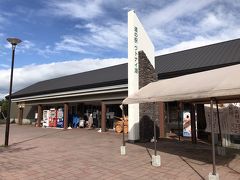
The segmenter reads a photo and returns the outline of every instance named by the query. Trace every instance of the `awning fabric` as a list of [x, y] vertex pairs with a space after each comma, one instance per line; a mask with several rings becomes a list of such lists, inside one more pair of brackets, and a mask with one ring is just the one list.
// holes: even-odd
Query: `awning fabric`
[[240, 64], [236, 65], [230, 66], [225, 67], [193, 74], [191, 74], [174, 78], [156, 81], [145, 86], [133, 94], [124, 99], [123, 104], [129, 104], [151, 102], [157, 102], [159, 101], [164, 102], [173, 101], [190, 100], [194, 100], [205, 99], [215, 97], [229, 97], [233, 96], [240, 95]]

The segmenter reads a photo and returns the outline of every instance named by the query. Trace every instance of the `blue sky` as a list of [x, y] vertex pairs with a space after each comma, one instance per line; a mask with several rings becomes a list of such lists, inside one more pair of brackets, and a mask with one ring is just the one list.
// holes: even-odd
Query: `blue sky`
[[127, 62], [127, 13], [130, 9], [134, 9], [154, 44], [157, 55], [163, 54], [233, 39], [240, 38], [240, 0], [203, 0], [199, 1], [187, 0], [136, 0], [134, 1], [122, 0], [50, 0], [46, 1], [40, 0], [0, 0], [0, 98], [5, 96], [8, 92], [8, 89], [11, 60], [11, 48], [5, 39], [9, 37], [19, 37], [23, 42], [16, 48], [16, 54], [14, 76], [14, 92], [38, 81], [56, 77], [90, 70]]

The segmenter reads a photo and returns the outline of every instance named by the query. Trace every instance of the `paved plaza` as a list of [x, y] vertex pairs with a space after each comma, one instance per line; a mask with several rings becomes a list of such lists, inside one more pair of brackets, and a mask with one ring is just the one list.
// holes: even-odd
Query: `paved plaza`
[[[68, 179], [66, 180], [78, 179], [82, 180], [89, 179], [97, 179], [130, 180], [134, 179], [143, 180], [156, 179], [160, 180], [169, 179], [197, 179], [208, 179], [208, 174], [212, 171], [211, 158], [211, 147], [207, 144], [200, 144], [194, 145], [187, 141], [183, 141], [179, 142], [175, 140], [165, 139], [159, 140], [157, 146], [161, 159], [162, 164], [160, 168], [151, 166], [151, 154], [153, 154], [153, 143], [148, 143], [126, 144], [127, 155], [123, 156], [120, 155], [121, 135], [112, 132], [100, 133], [96, 130], [78, 129], [65, 130], [45, 128], [37, 128], [32, 126], [22, 125], [11, 125], [10, 132], [10, 147], [0, 147], [0, 180], [53, 179]], [[229, 150], [226, 157], [216, 156], [217, 170], [221, 179], [234, 180], [240, 180], [240, 157], [239, 150]], [[4, 144], [4, 138], [5, 126], [0, 125], [1, 139], [1, 145]]]

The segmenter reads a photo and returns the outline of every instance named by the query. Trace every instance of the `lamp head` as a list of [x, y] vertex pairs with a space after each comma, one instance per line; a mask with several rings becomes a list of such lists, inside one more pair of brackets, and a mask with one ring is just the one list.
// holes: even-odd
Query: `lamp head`
[[23, 41], [19, 40], [21, 39], [15, 38], [7, 38], [7, 41], [14, 46], [15, 46]]

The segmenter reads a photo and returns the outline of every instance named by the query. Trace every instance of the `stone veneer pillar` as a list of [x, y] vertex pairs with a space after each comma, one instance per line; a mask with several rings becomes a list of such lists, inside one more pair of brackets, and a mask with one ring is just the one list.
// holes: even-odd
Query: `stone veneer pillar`
[[101, 131], [104, 132], [106, 131], [106, 105], [103, 101], [101, 104]]
[[68, 114], [69, 108], [69, 104], [65, 103], [64, 104], [64, 129], [66, 130], [68, 127]]
[[[159, 136], [159, 103], [144, 103], [139, 105], [139, 117], [140, 121], [139, 123], [140, 141], [144, 142], [148, 141], [153, 138], [154, 132], [154, 120], [156, 120], [157, 132], [157, 139]], [[156, 72], [154, 68], [143, 51], [139, 51], [138, 55], [139, 57], [139, 88], [140, 88], [150, 83], [158, 80]]]
[[196, 131], [195, 116], [195, 105], [194, 104], [190, 104], [190, 108], [191, 114], [190, 112], [191, 116], [191, 135], [192, 143], [196, 144], [197, 142]]
[[21, 108], [18, 108], [18, 121], [19, 125], [22, 125], [23, 119], [23, 110], [25, 109]]
[[37, 127], [40, 127], [41, 126], [41, 122], [43, 118], [43, 112], [42, 105], [38, 105], [38, 110], [37, 123]]
[[165, 104], [163, 102], [159, 102], [159, 121], [160, 125], [159, 123], [160, 138], [164, 138], [165, 136]]

